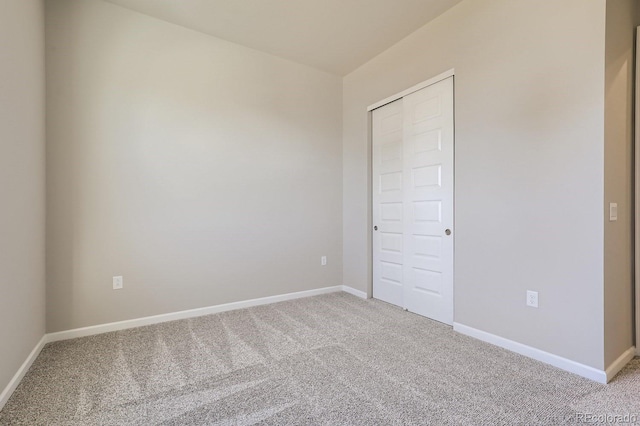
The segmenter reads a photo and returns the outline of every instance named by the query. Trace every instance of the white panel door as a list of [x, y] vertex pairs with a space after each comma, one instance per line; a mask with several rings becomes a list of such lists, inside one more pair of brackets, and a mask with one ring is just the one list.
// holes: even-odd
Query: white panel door
[[373, 220], [375, 225], [373, 237], [373, 293], [375, 298], [403, 307], [403, 189], [403, 129], [402, 100], [400, 99], [373, 111], [372, 147], [373, 151], [372, 177], [373, 195]]
[[448, 324], [453, 324], [453, 190], [454, 179], [453, 124], [453, 76], [409, 95], [403, 98], [404, 164], [405, 184], [403, 188], [404, 224], [404, 294], [405, 306], [408, 310]]
[[449, 324], [453, 324], [453, 241], [454, 141], [453, 78], [451, 77], [406, 96], [399, 100], [373, 111], [373, 264], [373, 297], [395, 304], [415, 313]]

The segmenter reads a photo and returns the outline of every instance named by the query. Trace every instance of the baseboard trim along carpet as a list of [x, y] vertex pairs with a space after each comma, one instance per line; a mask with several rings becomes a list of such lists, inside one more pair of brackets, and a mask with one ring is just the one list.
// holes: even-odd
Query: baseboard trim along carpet
[[33, 350], [15, 375], [0, 395], [0, 411], [4, 406], [24, 376], [47, 343], [83, 337], [132, 328], [189, 318], [213, 314], [228, 311], [290, 300], [330, 293], [343, 291], [364, 299], [368, 298], [366, 293], [348, 286], [339, 285], [336, 286], [291, 293], [224, 304], [164, 314], [116, 322], [45, 334]]
[[184, 311], [174, 312], [129, 320], [97, 325], [52, 333], [46, 335], [46, 343], [72, 339], [115, 331], [172, 321], [188, 318], [192, 318], [240, 309], [297, 299], [342, 291], [349, 293], [362, 298], [366, 300], [366, 293], [344, 285], [339, 285], [332, 287], [326, 287], [292, 293], [281, 294], [276, 296], [262, 297], [258, 299], [243, 300], [238, 302], [227, 303], [220, 305], [208, 306], [204, 308], [191, 309]]
[[628, 349], [615, 361], [605, 370], [606, 374], [606, 378], [607, 382], [608, 382], [626, 366], [634, 357], [636, 352], [636, 348], [632, 346]]
[[597, 369], [557, 355], [523, 344], [480, 330], [458, 323], [454, 323], [453, 327], [455, 331], [525, 356], [586, 378], [605, 384], [610, 380], [633, 358], [635, 351], [635, 346], [624, 352], [606, 371]]
[[[0, 395], [0, 411], [2, 409], [46, 344], [52, 342], [71, 339], [177, 320], [191, 318], [223, 312], [330, 293], [343, 291], [363, 299], [368, 298], [366, 293], [348, 286], [336, 286], [291, 293], [194, 309], [87, 327], [53, 333], [45, 334], [34, 348], [18, 371]], [[600, 370], [514, 341], [458, 323], [453, 323], [453, 329], [457, 332], [500, 347], [600, 383], [606, 383], [614, 377], [634, 356], [637, 348], [632, 347], [627, 350], [605, 370]]]
[[342, 291], [363, 299], [367, 299], [367, 293], [363, 291], [355, 289], [351, 287], [343, 285], [342, 287]]
[[0, 412], [11, 396], [35, 360], [36, 359], [47, 342], [45, 334], [36, 345], [19, 369], [0, 395]]
[[196, 317], [279, 302], [330, 293], [344, 291], [362, 298], [367, 298], [365, 293], [347, 286], [339, 285], [338, 286], [328, 287], [279, 295], [247, 300], [176, 312], [122, 321], [75, 329], [46, 334], [46, 343], [88, 336], [166, 322]]

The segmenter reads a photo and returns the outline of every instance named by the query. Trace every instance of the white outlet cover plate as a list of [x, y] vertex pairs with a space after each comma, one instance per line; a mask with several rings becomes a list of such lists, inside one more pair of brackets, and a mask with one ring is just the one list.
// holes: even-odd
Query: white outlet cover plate
[[113, 289], [115, 290], [124, 288], [123, 287], [123, 277], [121, 276], [114, 276], [113, 279]]

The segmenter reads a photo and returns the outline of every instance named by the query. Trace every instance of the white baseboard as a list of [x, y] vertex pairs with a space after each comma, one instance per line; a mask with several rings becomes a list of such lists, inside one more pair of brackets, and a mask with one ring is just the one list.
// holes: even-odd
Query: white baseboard
[[556, 355], [533, 347], [529, 346], [477, 329], [458, 323], [454, 323], [454, 330], [463, 334], [506, 349], [575, 374], [595, 381], [601, 383], [606, 384], [610, 378], [607, 372]]
[[46, 335], [44, 335], [36, 345], [27, 358], [18, 370], [17, 372], [5, 388], [0, 394], [0, 411], [1, 411], [31, 366], [40, 353], [46, 342]]
[[52, 333], [46, 335], [46, 343], [82, 337], [155, 324], [183, 319], [196, 317], [245, 308], [268, 304], [329, 293], [344, 291], [343, 286], [336, 286], [285, 294], [218, 305], [140, 318], [98, 325]]
[[0, 411], [2, 409], [41, 351], [45, 344], [53, 342], [100, 334], [104, 333], [177, 320], [196, 317], [228, 311], [274, 303], [301, 298], [343, 291], [366, 299], [366, 293], [360, 291], [347, 286], [336, 286], [291, 293], [218, 305], [128, 320], [75, 329], [45, 334], [33, 350], [15, 375], [0, 395]]
[[630, 362], [634, 357], [636, 353], [636, 347], [630, 347], [615, 361], [605, 370], [606, 374], [606, 377], [607, 383]]
[[345, 285], [342, 285], [342, 291], [363, 299], [367, 299], [367, 293], [353, 288]]

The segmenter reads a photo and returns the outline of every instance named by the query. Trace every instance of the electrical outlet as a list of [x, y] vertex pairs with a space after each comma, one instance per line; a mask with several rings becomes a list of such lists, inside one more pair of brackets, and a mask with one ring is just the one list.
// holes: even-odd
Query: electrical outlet
[[322, 266], [326, 266], [327, 264], [327, 258], [326, 256], [322, 256], [321, 259], [321, 264]]
[[115, 290], [124, 288], [123, 287], [123, 277], [121, 276], [114, 276], [113, 279], [113, 289]]
[[527, 291], [527, 293], [526, 302], [527, 306], [538, 308], [538, 292], [534, 291]]

